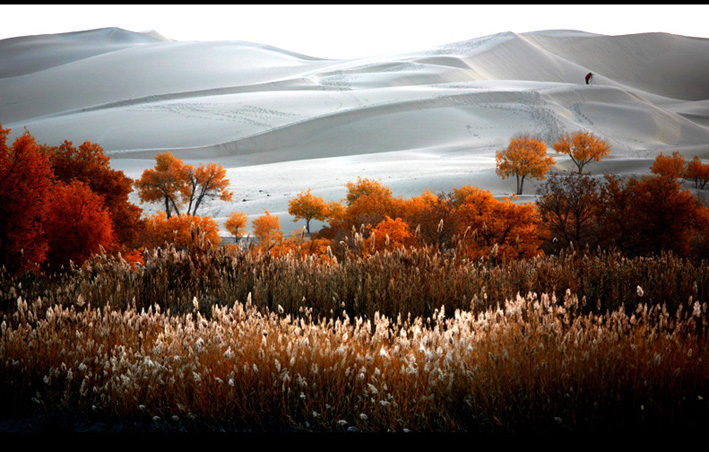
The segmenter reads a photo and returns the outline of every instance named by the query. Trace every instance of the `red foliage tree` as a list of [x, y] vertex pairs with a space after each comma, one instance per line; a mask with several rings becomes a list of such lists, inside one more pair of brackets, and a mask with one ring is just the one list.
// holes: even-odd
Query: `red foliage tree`
[[607, 176], [607, 182], [601, 191], [601, 214], [600, 223], [605, 240], [629, 255], [641, 255], [658, 254], [662, 251], [671, 251], [681, 256], [690, 256], [692, 243], [698, 235], [706, 234], [709, 227], [709, 209], [705, 206], [686, 189], [682, 189], [676, 180], [668, 177], [647, 177], [640, 179], [632, 178], [624, 181], [614, 176]]
[[45, 227], [49, 247], [48, 256], [48, 267], [52, 270], [59, 270], [62, 266], [66, 267], [70, 261], [79, 266], [92, 255], [100, 252], [101, 247], [106, 248], [110, 247], [114, 241], [114, 236], [110, 214], [103, 201], [103, 197], [95, 193], [85, 184], [77, 180], [68, 184], [58, 184], [51, 198]]
[[87, 185], [93, 192], [103, 196], [105, 205], [110, 214], [116, 239], [119, 244], [130, 247], [134, 244], [143, 226], [141, 218], [142, 210], [137, 206], [129, 202], [129, 195], [132, 190], [133, 181], [121, 171], [114, 170], [110, 166], [110, 158], [104, 154], [104, 150], [100, 145], [86, 141], [77, 148], [69, 141], [65, 141], [59, 146], [52, 147], [46, 146], [42, 147], [43, 152], [47, 155], [58, 180], [66, 184], [75, 181], [80, 181]]
[[709, 181], [709, 164], [704, 164], [696, 155], [687, 165], [684, 175], [684, 178], [695, 182], [695, 188], [703, 190]]
[[593, 248], [599, 243], [600, 238], [598, 232], [598, 206], [600, 202], [600, 191], [598, 181], [592, 177], [575, 173], [564, 175], [553, 175], [538, 191], [537, 207], [542, 217], [542, 226], [548, 230], [551, 243], [547, 244], [546, 248], [555, 251], [565, 248], [571, 245], [582, 248], [587, 246]]
[[47, 244], [43, 236], [43, 225], [45, 221], [50, 192], [53, 185], [53, 172], [46, 158], [40, 151], [33, 137], [27, 131], [15, 140], [12, 146], [7, 146], [7, 138], [11, 129], [0, 129], [0, 264], [12, 273], [28, 269], [46, 260]]

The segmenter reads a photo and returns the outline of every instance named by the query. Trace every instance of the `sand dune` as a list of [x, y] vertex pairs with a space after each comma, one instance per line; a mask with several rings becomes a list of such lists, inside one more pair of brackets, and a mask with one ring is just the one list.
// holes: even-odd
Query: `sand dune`
[[[565, 132], [583, 129], [608, 139], [613, 153], [606, 161], [588, 166], [592, 172], [647, 173], [652, 160], [661, 152], [677, 151], [709, 160], [709, 44], [707, 40], [657, 33], [613, 37], [566, 30], [519, 34], [501, 33], [410, 53], [349, 60], [327, 60], [249, 42], [174, 42], [154, 33], [134, 33], [118, 29], [103, 29], [76, 33], [23, 37], [0, 41], [0, 123], [18, 136], [26, 126], [42, 143], [57, 144], [66, 139], [79, 143], [88, 140], [102, 144], [114, 167], [135, 178], [154, 163], [155, 153], [169, 151], [191, 163], [214, 161], [226, 166], [235, 196], [231, 203], [215, 202], [201, 212], [222, 220], [232, 211], [241, 210], [254, 217], [266, 210], [281, 216], [286, 232], [296, 227], [286, 212], [288, 199], [307, 188], [331, 201], [344, 197], [344, 184], [360, 176], [382, 180], [398, 195], [414, 196], [426, 189], [444, 191], [470, 183], [488, 189], [500, 197], [512, 193], [515, 184], [495, 176], [494, 152], [505, 147], [516, 132], [538, 133], [550, 147]], [[533, 199], [535, 182], [526, 185], [523, 200]], [[569, 169], [569, 161], [557, 155], [557, 170]], [[587, 87], [582, 78], [591, 70], [597, 83]], [[143, 205], [148, 214], [158, 207]]]

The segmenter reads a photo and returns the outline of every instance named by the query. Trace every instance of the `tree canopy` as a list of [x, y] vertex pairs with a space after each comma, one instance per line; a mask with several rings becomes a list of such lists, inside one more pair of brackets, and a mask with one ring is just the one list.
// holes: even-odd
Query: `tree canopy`
[[[226, 171], [222, 166], [212, 162], [195, 167], [191, 165], [185, 165], [181, 159], [177, 158], [170, 152], [156, 154], [156, 164], [154, 168], [146, 169], [139, 180], [134, 183], [142, 202], [163, 202], [168, 219], [173, 214], [179, 215], [183, 213], [194, 216], [204, 201], [208, 199], [219, 199], [225, 201], [231, 200], [233, 193], [228, 190], [229, 181], [226, 177]], [[186, 204], [187, 208], [185, 212], [180, 211]]]
[[565, 134], [555, 143], [553, 147], [557, 153], [565, 154], [569, 155], [573, 163], [577, 166], [578, 174], [582, 174], [584, 166], [593, 161], [599, 161], [610, 154], [610, 146], [608, 142], [588, 132], [579, 131], [572, 134]]
[[517, 183], [517, 194], [522, 194], [524, 181], [527, 176], [534, 178], [544, 179], [549, 167], [555, 163], [553, 157], [547, 157], [547, 152], [545, 143], [537, 138], [526, 135], [517, 135], [511, 141], [507, 148], [496, 153], [497, 168], [496, 173], [504, 179], [511, 176], [515, 176]]

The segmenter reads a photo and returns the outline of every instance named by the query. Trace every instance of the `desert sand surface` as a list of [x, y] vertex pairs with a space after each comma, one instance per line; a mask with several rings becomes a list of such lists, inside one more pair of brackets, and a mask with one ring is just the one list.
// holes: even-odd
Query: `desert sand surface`
[[[676, 152], [709, 160], [709, 40], [661, 33], [607, 36], [572, 30], [556, 30], [519, 34], [504, 32], [414, 52], [345, 60], [329, 60], [244, 41], [177, 42], [156, 32], [139, 33], [113, 28], [52, 35], [31, 36], [0, 40], [0, 123], [17, 137], [26, 129], [42, 143], [57, 145], [67, 139], [78, 145], [88, 140], [102, 145], [113, 166], [135, 180], [154, 163], [155, 154], [168, 151], [190, 164], [214, 162], [224, 165], [234, 194], [232, 202], [213, 201], [197, 213], [215, 218], [221, 225], [231, 212], [243, 211], [252, 219], [267, 211], [280, 217], [282, 229], [287, 233], [303, 226], [287, 214], [288, 201], [306, 189], [330, 202], [345, 197], [345, 184], [360, 177], [378, 180], [402, 197], [417, 196], [425, 190], [440, 192], [470, 184], [489, 190], [497, 197], [507, 197], [515, 191], [515, 181], [495, 175], [495, 152], [504, 149], [515, 134], [528, 133], [541, 137], [556, 160], [555, 172], [573, 169], [568, 157], [554, 153], [552, 146], [563, 133], [584, 130], [608, 140], [612, 155], [586, 167], [589, 173], [647, 174], [656, 155]], [[532, 201], [539, 181], [527, 180], [520, 202]], [[148, 216], [159, 209], [159, 204], [140, 204], [135, 192], [132, 199]], [[586, 86], [583, 75], [593, 71], [595, 83]]]

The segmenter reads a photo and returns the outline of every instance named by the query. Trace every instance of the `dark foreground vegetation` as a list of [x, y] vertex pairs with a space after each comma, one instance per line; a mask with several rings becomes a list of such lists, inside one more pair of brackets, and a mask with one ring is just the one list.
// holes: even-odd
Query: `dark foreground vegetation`
[[[83, 268], [55, 276], [2, 274], [2, 311], [0, 353], [0, 415], [5, 418], [62, 420], [67, 429], [80, 429], [90, 425], [120, 426], [122, 430], [204, 432], [463, 432], [484, 434], [702, 431], [709, 426], [709, 355], [706, 345], [709, 267], [667, 254], [629, 259], [613, 253], [563, 252], [559, 255], [494, 263], [487, 259], [471, 261], [430, 250], [393, 251], [339, 261], [220, 248], [208, 251], [166, 249], [147, 255], [141, 267], [112, 256], [95, 256]], [[25, 429], [42, 429], [39, 422]]]

